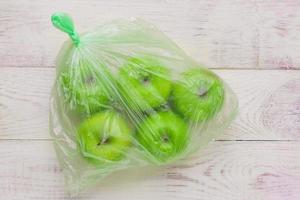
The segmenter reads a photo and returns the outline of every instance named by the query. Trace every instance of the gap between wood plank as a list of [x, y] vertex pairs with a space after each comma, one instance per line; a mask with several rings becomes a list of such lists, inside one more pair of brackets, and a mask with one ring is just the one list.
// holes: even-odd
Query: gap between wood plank
[[[260, 71], [295, 71], [300, 70], [300, 68], [284, 69], [286, 68], [246, 68], [228, 67], [223, 67], [225, 68], [219, 67], [218, 68], [212, 67], [208, 67], [208, 69], [215, 70], [243, 70]], [[54, 66], [11, 66], [8, 65], [0, 67], [1, 68], [27, 68], [31, 69], [32, 67], [33, 69], [40, 68], [40, 69], [57, 68]]]
[[[267, 139], [257, 140], [249, 140], [245, 139], [247, 140], [235, 139], [237, 140], [218, 139], [220, 140], [216, 140], [213, 142], [300, 142], [300, 140], [279, 140], [281, 139], [276, 140], [272, 139], [268, 140]], [[22, 138], [18, 139], [14, 138], [12, 139], [0, 139], [0, 141], [53, 141], [53, 139], [46, 139], [48, 138], [42, 139], [30, 139]]]

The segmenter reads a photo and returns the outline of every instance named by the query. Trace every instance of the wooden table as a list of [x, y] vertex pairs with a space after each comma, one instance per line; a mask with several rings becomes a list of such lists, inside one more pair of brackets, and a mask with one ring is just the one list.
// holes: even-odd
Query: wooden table
[[121, 181], [117, 184], [103, 184], [91, 191], [80, 194], [76, 199], [88, 200], [93, 199], [165, 199], [234, 200], [300, 200], [300, 194], [300, 57], [300, 0], [277, 1], [273, 0], [204, 0], [200, 1], [194, 0], [122, 0], [84, 0], [63, 1], [53, 0], [22, 0], [14, 1], [0, 0], [0, 165], [0, 200], [17, 199], [51, 199], [60, 200], [69, 198], [64, 191], [62, 172], [58, 164], [48, 132], [49, 95], [55, 72], [54, 60], [62, 43], [68, 37], [54, 29], [50, 22], [50, 15], [56, 11], [64, 11], [72, 14], [79, 33], [118, 17], [138, 16], [154, 23], [197, 60], [210, 67], [225, 80], [229, 83], [238, 96], [240, 103], [240, 111], [238, 116], [224, 135], [205, 149], [187, 160], [185, 164], [166, 167], [150, 176], [141, 176], [131, 181]]

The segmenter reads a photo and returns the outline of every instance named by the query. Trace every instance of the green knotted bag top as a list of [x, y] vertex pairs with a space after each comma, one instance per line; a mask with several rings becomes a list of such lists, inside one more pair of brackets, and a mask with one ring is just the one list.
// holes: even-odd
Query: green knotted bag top
[[62, 12], [55, 12], [51, 17], [52, 24], [57, 28], [62, 31], [68, 34], [73, 42], [75, 46], [78, 46], [80, 42], [80, 39], [78, 34], [75, 30], [73, 21], [71, 17], [67, 14]]

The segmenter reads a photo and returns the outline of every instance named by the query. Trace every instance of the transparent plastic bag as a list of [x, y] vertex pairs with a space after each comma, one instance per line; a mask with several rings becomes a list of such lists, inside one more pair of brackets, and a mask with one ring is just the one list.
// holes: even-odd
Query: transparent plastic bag
[[73, 194], [102, 179], [108, 175], [119, 170], [137, 167], [165, 165], [179, 160], [200, 149], [221, 134], [234, 117], [238, 108], [237, 98], [225, 82], [215, 74], [198, 63], [188, 56], [174, 43], [154, 26], [139, 19], [122, 20], [116, 20], [79, 36], [75, 31], [71, 18], [63, 13], [55, 13], [52, 17], [53, 25], [70, 35], [71, 40], [65, 42], [57, 58], [57, 74], [51, 97], [50, 129], [57, 155], [65, 176], [67, 188]]

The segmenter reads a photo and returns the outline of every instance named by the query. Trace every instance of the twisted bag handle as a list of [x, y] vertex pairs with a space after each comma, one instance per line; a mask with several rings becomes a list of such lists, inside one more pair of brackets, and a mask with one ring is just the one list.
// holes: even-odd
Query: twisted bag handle
[[78, 34], [75, 30], [73, 21], [71, 17], [67, 14], [62, 12], [55, 12], [51, 17], [52, 24], [58, 29], [68, 34], [71, 39], [76, 47], [77, 46], [80, 44], [80, 39]]

